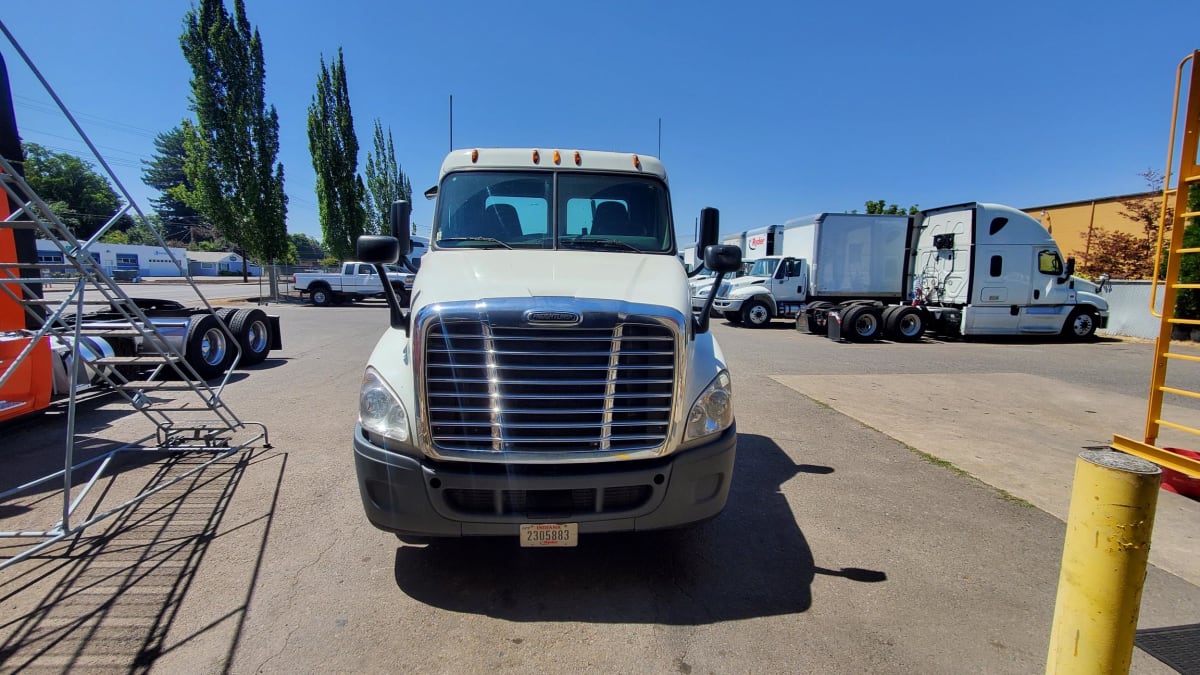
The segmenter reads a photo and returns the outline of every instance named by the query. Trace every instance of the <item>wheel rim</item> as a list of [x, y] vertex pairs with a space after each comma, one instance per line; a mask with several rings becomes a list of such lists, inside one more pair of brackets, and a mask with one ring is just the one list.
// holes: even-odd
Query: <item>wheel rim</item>
[[755, 324], [761, 324], [766, 322], [769, 318], [769, 314], [766, 307], [761, 305], [753, 305], [749, 312], [749, 320]]
[[1074, 320], [1074, 331], [1077, 336], [1082, 337], [1089, 335], [1093, 328], [1093, 321], [1090, 314], [1081, 314]]
[[898, 330], [900, 334], [906, 337], [913, 337], [919, 333], [923, 322], [915, 314], [909, 313], [900, 318]]
[[212, 328], [205, 332], [200, 345], [201, 350], [200, 355], [204, 363], [211, 366], [216, 366], [224, 363], [227, 347], [226, 342], [226, 338], [222, 330], [218, 328]]
[[256, 354], [265, 350], [268, 342], [268, 331], [264, 321], [254, 321], [250, 326], [247, 332], [247, 343], [250, 350]]
[[873, 314], [863, 313], [856, 319], [854, 326], [857, 334], [863, 336], [873, 335], [878, 329], [878, 320]]
[[324, 304], [327, 298], [323, 290], [318, 290], [313, 292], [312, 297], [313, 301], [317, 304]]

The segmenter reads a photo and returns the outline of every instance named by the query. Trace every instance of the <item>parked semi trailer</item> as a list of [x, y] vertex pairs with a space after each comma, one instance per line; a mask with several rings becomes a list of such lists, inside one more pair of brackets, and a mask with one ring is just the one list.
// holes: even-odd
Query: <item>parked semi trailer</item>
[[1108, 303], [1091, 290], [1096, 286], [1073, 276], [1074, 259], [1064, 260], [1055, 241], [1039, 222], [1019, 210], [997, 204], [971, 203], [928, 210], [913, 217], [825, 213], [788, 221], [775, 236], [774, 245], [779, 254], [758, 259], [747, 276], [722, 284], [712, 310], [734, 323], [760, 328], [775, 318], [796, 318], [798, 326], [820, 334], [828, 331], [830, 319], [838, 323], [837, 336], [860, 342], [883, 337], [906, 342], [920, 339], [927, 330], [954, 335], [1058, 334], [1086, 340], [1107, 323]]

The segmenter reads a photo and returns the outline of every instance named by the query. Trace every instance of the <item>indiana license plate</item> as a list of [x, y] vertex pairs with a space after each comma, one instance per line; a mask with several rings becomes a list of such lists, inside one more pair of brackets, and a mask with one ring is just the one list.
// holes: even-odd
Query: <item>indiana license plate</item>
[[525, 547], [575, 547], [578, 542], [578, 523], [536, 523], [536, 524], [520, 524], [520, 546]]

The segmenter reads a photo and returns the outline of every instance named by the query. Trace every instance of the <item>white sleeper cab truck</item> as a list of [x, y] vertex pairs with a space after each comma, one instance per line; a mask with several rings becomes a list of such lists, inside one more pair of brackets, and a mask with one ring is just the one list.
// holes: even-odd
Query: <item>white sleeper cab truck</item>
[[[651, 157], [606, 152], [484, 148], [454, 151], [443, 161], [438, 186], [425, 194], [437, 197], [430, 241], [406, 312], [389, 291], [390, 324], [371, 355], [364, 375], [353, 447], [361, 497], [368, 519], [380, 529], [415, 537], [503, 536], [517, 538], [522, 546], [571, 546], [589, 533], [647, 530], [680, 526], [717, 516], [726, 502], [737, 448], [730, 377], [721, 349], [708, 329], [707, 313], [692, 316], [686, 273], [678, 258], [667, 181], [661, 162]], [[392, 236], [364, 236], [358, 240], [359, 259], [379, 265], [395, 263], [408, 248], [409, 204], [397, 201], [392, 210]], [[705, 267], [721, 274], [739, 268], [740, 249], [716, 245], [717, 210], [702, 210], [700, 244]]]

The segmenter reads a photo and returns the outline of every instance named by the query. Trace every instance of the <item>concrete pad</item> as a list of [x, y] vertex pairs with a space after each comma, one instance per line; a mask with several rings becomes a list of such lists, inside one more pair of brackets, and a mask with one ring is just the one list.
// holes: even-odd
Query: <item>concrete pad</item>
[[[1067, 517], [1075, 459], [1084, 447], [1110, 445], [1114, 432], [1140, 440], [1145, 418], [1145, 399], [1075, 386], [1028, 374], [1000, 373], [996, 374], [913, 374], [813, 376], [773, 376], [776, 381], [886, 434], [918, 450], [947, 461], [988, 484], [1012, 494], [1065, 521]], [[1200, 503], [1162, 490], [1159, 498], [1149, 562], [1192, 583], [1200, 585]], [[1165, 428], [1159, 439], [1159, 446], [1196, 447], [1197, 438]], [[1196, 411], [1164, 406], [1165, 420], [1188, 420], [1196, 417]]]

